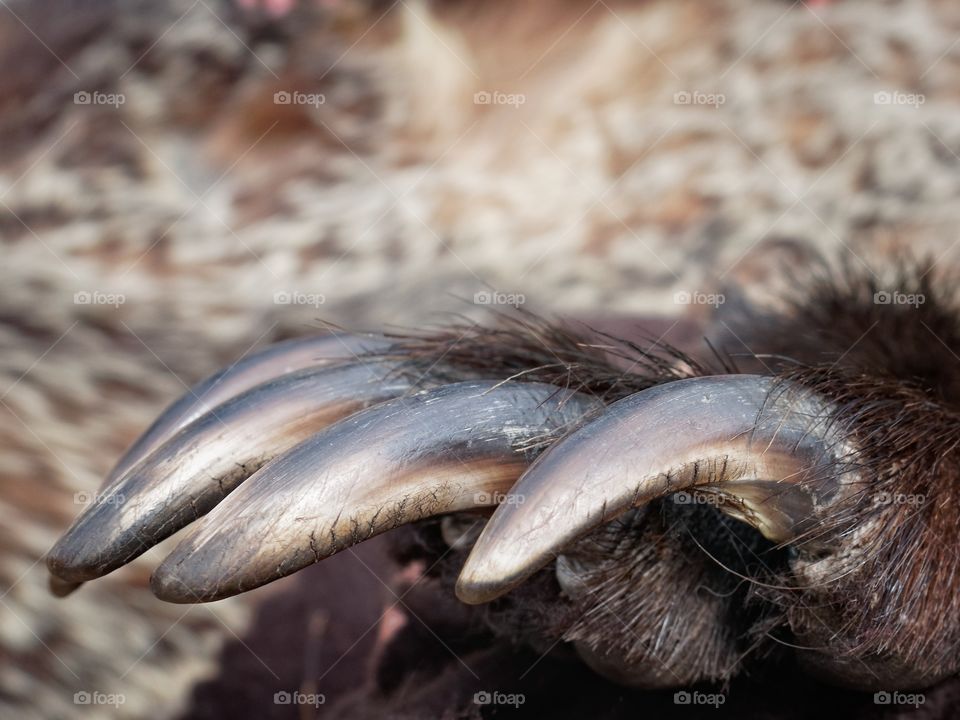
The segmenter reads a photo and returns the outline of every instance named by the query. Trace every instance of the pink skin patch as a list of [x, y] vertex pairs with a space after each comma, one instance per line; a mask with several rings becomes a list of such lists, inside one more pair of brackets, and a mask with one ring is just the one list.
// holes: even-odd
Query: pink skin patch
[[397, 606], [391, 606], [385, 612], [378, 627], [377, 636], [377, 649], [379, 650], [386, 646], [392, 639], [408, 622], [406, 615]]
[[[287, 15], [294, 7], [298, 0], [236, 0], [237, 4], [244, 9], [251, 10], [262, 8], [271, 16], [277, 18]], [[807, 7], [816, 8], [825, 7], [834, 3], [837, 0], [806, 0]], [[322, 7], [334, 7], [340, 0], [315, 0], [316, 4]]]
[[250, 10], [262, 8], [270, 15], [274, 17], [281, 17], [289, 13], [296, 4], [296, 0], [236, 0], [239, 6], [245, 9]]
[[[403, 611], [397, 607], [397, 603], [392, 603], [385, 611], [377, 629], [377, 652], [383, 649], [390, 641], [407, 623], [408, 619]], [[421, 561], [415, 561], [406, 565], [392, 576], [390, 583], [392, 587], [412, 586], [421, 580], [425, 571], [425, 564]]]

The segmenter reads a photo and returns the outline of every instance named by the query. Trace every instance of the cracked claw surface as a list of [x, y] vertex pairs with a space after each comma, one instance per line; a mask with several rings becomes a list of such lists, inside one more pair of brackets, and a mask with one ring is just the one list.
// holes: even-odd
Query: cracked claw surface
[[[928, 542], [931, 533], [895, 504], [877, 505], [878, 490], [891, 488], [904, 472], [917, 489], [935, 480], [939, 459], [922, 455], [923, 463], [902, 468], [891, 455], [929, 415], [931, 404], [879, 381], [855, 386], [833, 369], [788, 375], [717, 374], [669, 347], [657, 356], [628, 343], [623, 356], [610, 344], [588, 344], [552, 325], [528, 326], [520, 330], [445, 330], [432, 338], [391, 341], [333, 335], [318, 345], [303, 341], [267, 351], [198, 386], [207, 412], [196, 417], [194, 400], [175, 403], [126, 455], [99, 501], [81, 515], [47, 557], [57, 595], [121, 566], [178, 529], [191, 526], [153, 576], [150, 586], [161, 599], [180, 603], [214, 601], [264, 585], [392, 528], [438, 516], [458, 596], [468, 604], [487, 603], [512, 590], [520, 607], [549, 586], [548, 605], [568, 605], [580, 615], [564, 632], [588, 665], [615, 681], [649, 688], [729, 678], [737, 671], [762, 613], [778, 614], [805, 668], [860, 688], [928, 684], [960, 667], [948, 640], [935, 655], [925, 651], [932, 638], [958, 636], [951, 613], [924, 613], [925, 606], [950, 606], [951, 596], [935, 592], [952, 573], [952, 555], [917, 569], [910, 595], [890, 596], [898, 585], [875, 560], [888, 548]], [[922, 508], [939, 538], [957, 532], [939, 505]], [[761, 603], [739, 585], [755, 578], [778, 595]], [[663, 507], [674, 493], [709, 500], [710, 507]], [[629, 618], [629, 634], [604, 620], [609, 603]], [[330, 348], [345, 342], [361, 355], [335, 358]], [[478, 508], [492, 514], [480, 533], [473, 514]], [[953, 415], [943, 412], [941, 426], [953, 427]], [[892, 532], [900, 546], [878, 542]], [[544, 597], [536, 597], [529, 607], [544, 608]], [[879, 630], [900, 639], [888, 645]]]
[[270, 582], [386, 530], [427, 517], [495, 504], [532, 460], [531, 441], [577, 424], [598, 402], [555, 386], [536, 383], [462, 382], [387, 402], [352, 416], [315, 435], [262, 468], [215, 510], [174, 550], [153, 575], [152, 587], [159, 597], [179, 603], [219, 599]]
[[399, 395], [411, 388], [411, 383], [390, 363], [355, 362], [340, 366], [313, 368], [286, 374], [240, 393], [187, 425], [99, 493], [98, 500], [79, 517], [48, 555], [48, 567], [61, 579], [74, 582], [91, 580], [114, 570], [204, 514], [272, 458], [321, 429], [362, 408]]

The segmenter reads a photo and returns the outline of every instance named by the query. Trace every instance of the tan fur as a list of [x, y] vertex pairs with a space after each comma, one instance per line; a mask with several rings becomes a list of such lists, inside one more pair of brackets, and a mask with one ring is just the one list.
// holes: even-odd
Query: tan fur
[[[776, 0], [658, 1], [593, 5], [540, 3], [532, 6], [404, 3], [373, 25], [383, 11], [349, 3], [330, 16], [298, 15], [288, 43], [254, 43], [243, 20], [226, 3], [124, 3], [90, 30], [67, 10], [24, 12], [25, 3], [8, 3], [51, 48], [44, 48], [4, 6], [0, 13], [6, 80], [0, 83], [2, 155], [0, 170], [0, 519], [0, 657], [0, 711], [22, 717], [70, 717], [75, 690], [125, 691], [124, 717], [172, 713], [195, 681], [211, 668], [217, 645], [245, 627], [246, 600], [184, 612], [153, 600], [145, 588], [151, 557], [63, 602], [47, 596], [41, 555], [78, 510], [73, 493], [94, 489], [120, 451], [187, 385], [255, 345], [311, 330], [318, 316], [354, 325], [423, 324], [437, 310], [457, 309], [486, 285], [527, 296], [529, 305], [564, 312], [681, 314], [698, 310], [673, 303], [674, 292], [717, 289], [737, 278], [741, 262], [769, 239], [833, 249], [846, 243], [866, 262], [898, 246], [927, 244], [945, 264], [957, 257], [959, 120], [956, 92], [958, 7], [947, 2], [848, 0], [815, 14]], [[273, 93], [286, 88], [327, 95], [317, 111], [273, 105]], [[120, 108], [74, 105], [73, 92], [98, 89], [127, 96]], [[924, 92], [920, 108], [875, 106], [874, 91]], [[676, 91], [722, 92], [728, 99], [720, 108], [673, 104]], [[274, 304], [277, 290], [324, 294], [323, 306]], [[473, 105], [480, 90], [524, 94], [524, 105]], [[77, 291], [122, 293], [121, 306], [73, 304]]]

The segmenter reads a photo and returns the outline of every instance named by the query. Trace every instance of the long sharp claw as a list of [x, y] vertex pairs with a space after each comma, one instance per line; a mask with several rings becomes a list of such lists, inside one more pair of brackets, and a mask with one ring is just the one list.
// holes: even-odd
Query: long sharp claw
[[530, 383], [463, 382], [394, 400], [349, 417], [297, 446], [262, 469], [222, 503], [173, 552], [156, 571], [151, 582], [156, 596], [176, 603], [218, 600], [270, 582], [381, 532], [429, 516], [495, 504], [533, 458], [532, 441], [575, 424], [599, 407], [599, 401], [550, 385]]
[[607, 411], [549, 448], [520, 479], [509, 495], [524, 497], [523, 504], [503, 502], [484, 528], [458, 579], [457, 596], [466, 603], [487, 603], [518, 585], [579, 537], [629, 509], [685, 488], [710, 488], [736, 500], [727, 511], [753, 525], [771, 540], [785, 541], [804, 531], [819, 505], [838, 492], [842, 473], [827, 472], [851, 452], [847, 442], [829, 420], [833, 409], [807, 389], [763, 376], [733, 375], [678, 380], [643, 391], [611, 405]]
[[99, 494], [96, 502], [81, 515], [47, 555], [48, 568], [63, 581], [79, 582], [96, 578], [118, 568], [205, 513], [266, 462], [321, 429], [369, 405], [391, 399], [409, 390], [412, 383], [398, 372], [394, 362], [372, 361], [298, 371], [247, 390], [191, 423]]
[[125, 453], [111, 471], [103, 485], [108, 486], [190, 422], [206, 414], [219, 405], [247, 390], [286, 374], [308, 368], [353, 360], [362, 353], [386, 349], [389, 345], [387, 339], [341, 333], [324, 335], [279, 342], [246, 357], [196, 384], [165, 410]]
[[55, 597], [62, 598], [66, 597], [73, 593], [82, 583], [71, 582], [63, 580], [54, 575], [50, 575], [48, 579], [49, 590]]

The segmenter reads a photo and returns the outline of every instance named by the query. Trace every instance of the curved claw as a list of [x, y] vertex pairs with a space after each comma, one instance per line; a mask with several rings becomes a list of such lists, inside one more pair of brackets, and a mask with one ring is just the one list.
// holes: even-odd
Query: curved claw
[[233, 397], [260, 384], [299, 370], [352, 360], [362, 353], [385, 349], [389, 344], [387, 339], [338, 333], [279, 342], [250, 355], [219, 371], [196, 384], [166, 409], [120, 458], [103, 483], [103, 487], [107, 487], [185, 426]]
[[[393, 398], [411, 389], [411, 382], [396, 372], [396, 362], [360, 362], [339, 366], [307, 369], [288, 374], [243, 392], [188, 425], [108, 487], [76, 521], [48, 554], [48, 568], [63, 581], [78, 582], [100, 577], [126, 563], [202, 515], [269, 460], [323, 428], [367, 406]], [[61, 593], [68, 589], [61, 583]]]
[[204, 520], [203, 524], [183, 541], [153, 575], [152, 586], [157, 597], [174, 602], [199, 602], [224, 598], [278, 579], [378, 533], [429, 516], [497, 503], [532, 459], [531, 440], [580, 422], [585, 415], [599, 408], [600, 402], [552, 385], [533, 383], [464, 382], [445, 386], [385, 403], [349, 417], [306, 441], [261, 469]]
[[457, 596], [469, 604], [488, 602], [517, 586], [574, 540], [625, 511], [681, 489], [708, 485], [737, 501], [723, 509], [753, 525], [771, 540], [785, 541], [806, 530], [818, 507], [839, 491], [845, 473], [826, 472], [851, 450], [829, 421], [833, 409], [810, 391], [763, 376], [733, 375], [681, 380], [654, 387], [612, 404], [605, 413], [549, 448], [524, 474], [510, 493], [525, 497], [524, 504], [502, 503], [477, 540], [457, 582]]

